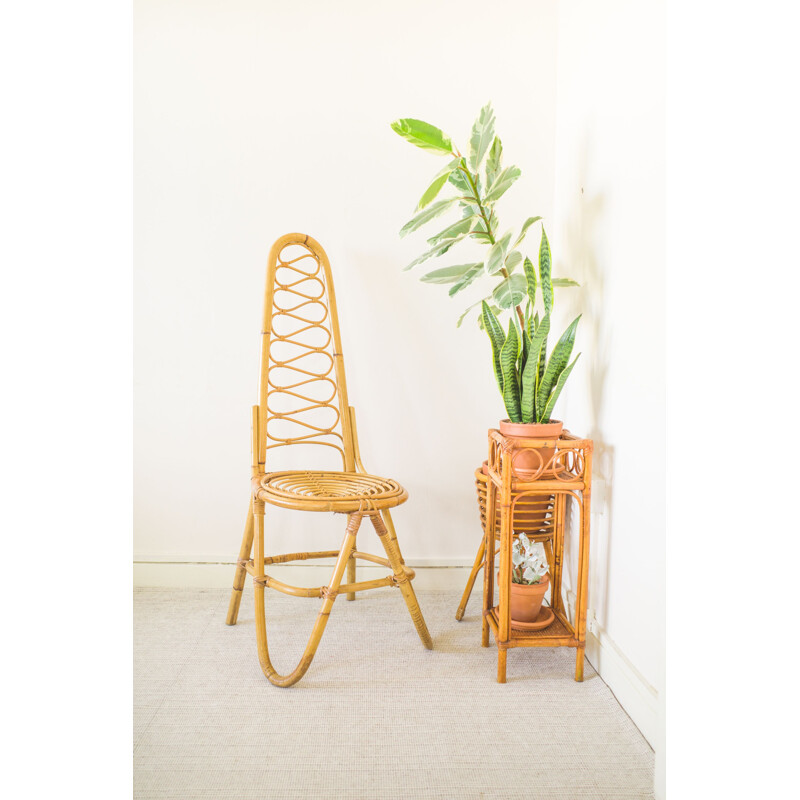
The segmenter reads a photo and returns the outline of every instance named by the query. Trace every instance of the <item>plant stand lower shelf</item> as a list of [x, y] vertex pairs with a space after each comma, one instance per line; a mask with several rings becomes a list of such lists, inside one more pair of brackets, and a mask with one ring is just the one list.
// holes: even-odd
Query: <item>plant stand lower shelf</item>
[[[533, 631], [521, 630], [511, 627], [509, 631], [510, 637], [505, 649], [517, 647], [534, 646], [548, 647], [569, 646], [577, 646], [578, 641], [575, 635], [574, 629], [569, 622], [563, 615], [556, 614], [554, 620], [544, 629]], [[486, 616], [490, 627], [496, 638], [499, 631], [499, 617], [498, 608], [494, 607]]]
[[[487, 647], [492, 632], [498, 649], [497, 682], [506, 683], [507, 650], [520, 647], [576, 647], [575, 681], [583, 681], [587, 607], [592, 441], [575, 437], [565, 430], [558, 440], [514, 439], [505, 437], [496, 430], [489, 430], [486, 520], [499, 519], [498, 604], [494, 604], [495, 544], [495, 528], [486, 524], [484, 534], [484, 576], [482, 646]], [[548, 539], [551, 562], [550, 606], [555, 618], [547, 627], [539, 630], [519, 630], [511, 627], [510, 612], [511, 556], [514, 514], [518, 503], [523, 507], [537, 498], [548, 505], [548, 517], [541, 529], [541, 536]], [[568, 503], [571, 499], [578, 512], [578, 563], [573, 621], [569, 619], [562, 596], [565, 530]], [[521, 450], [538, 450], [549, 453], [553, 453], [540, 461], [540, 468], [536, 474], [521, 481], [514, 470], [514, 463]]]

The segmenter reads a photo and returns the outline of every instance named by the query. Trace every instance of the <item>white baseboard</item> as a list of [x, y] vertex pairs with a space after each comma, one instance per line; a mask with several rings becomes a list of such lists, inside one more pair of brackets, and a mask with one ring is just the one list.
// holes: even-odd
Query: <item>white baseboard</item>
[[[657, 724], [658, 694], [608, 635], [593, 621], [587, 634], [586, 657], [607, 685], [649, 743], [654, 746]], [[149, 560], [140, 556], [133, 566], [133, 587], [180, 588], [229, 588], [232, 583], [235, 564], [230, 561], [212, 561], [164, 560], [164, 555]], [[430, 560], [409, 564], [416, 570], [415, 587], [422, 590], [463, 590], [471, 567], [458, 562], [447, 564]], [[270, 574], [288, 583], [305, 586], [324, 585], [329, 579], [333, 561], [320, 561], [313, 564], [278, 564], [270, 567]], [[386, 568], [376, 565], [358, 564], [358, 579], [368, 580], [386, 575]], [[480, 593], [482, 584], [480, 578], [472, 592]], [[244, 585], [249, 589], [250, 581]]]
[[[133, 587], [177, 588], [181, 587], [200, 588], [231, 588], [235, 566], [233, 562], [135, 561], [133, 565]], [[450, 590], [464, 588], [470, 569], [462, 565], [432, 566], [416, 564], [408, 564], [415, 569], [416, 575], [414, 582], [415, 588], [429, 590], [437, 589]], [[270, 567], [269, 574], [281, 581], [302, 586], [318, 586], [326, 584], [330, 578], [333, 563], [321, 560], [313, 564], [277, 564]], [[378, 565], [358, 564], [358, 580], [369, 580], [386, 576], [387, 568]]]
[[586, 646], [586, 657], [614, 694], [618, 701], [650, 745], [655, 749], [656, 736], [658, 721], [658, 693], [647, 681], [608, 635], [594, 622], [591, 631], [587, 633]]

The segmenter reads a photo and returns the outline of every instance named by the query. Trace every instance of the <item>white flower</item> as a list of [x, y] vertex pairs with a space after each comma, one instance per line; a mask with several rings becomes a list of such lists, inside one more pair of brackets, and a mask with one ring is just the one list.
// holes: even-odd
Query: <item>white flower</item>
[[543, 542], [532, 542], [528, 552], [531, 557], [535, 557], [542, 560], [546, 560], [546, 557]]
[[531, 583], [537, 582], [547, 574], [549, 568], [543, 543], [539, 542], [531, 542], [525, 534], [521, 533], [513, 542], [512, 553], [512, 560], [515, 568], [521, 568], [521, 576], [524, 582]]
[[522, 578], [531, 584], [537, 582], [537, 579], [541, 577], [529, 566], [524, 570]]

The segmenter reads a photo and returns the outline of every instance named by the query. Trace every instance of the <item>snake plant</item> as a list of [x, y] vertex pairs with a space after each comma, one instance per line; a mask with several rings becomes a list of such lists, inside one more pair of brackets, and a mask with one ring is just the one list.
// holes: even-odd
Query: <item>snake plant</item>
[[[482, 108], [471, 130], [468, 155], [464, 156], [441, 129], [423, 121], [407, 118], [397, 120], [390, 125], [395, 132], [421, 149], [451, 158], [445, 167], [436, 174], [418, 202], [415, 215], [400, 231], [401, 238], [452, 210], [460, 210], [461, 217], [427, 240], [429, 249], [412, 261], [405, 270], [447, 253], [454, 246], [468, 237], [489, 247], [484, 259], [433, 270], [422, 277], [422, 282], [450, 285], [449, 294], [452, 298], [484, 275], [496, 280], [492, 293], [468, 307], [458, 320], [457, 326], [480, 304], [479, 323], [490, 339], [496, 380], [511, 422], [536, 423], [547, 421], [578, 356], [570, 363], [579, 316], [569, 325], [547, 359], [547, 344], [555, 287], [578, 286], [574, 280], [551, 277], [551, 252], [543, 223], [538, 255], [538, 277], [531, 261], [522, 250], [529, 228], [542, 219], [539, 215], [527, 218], [515, 238], [513, 229], [500, 232], [496, 203], [522, 174], [517, 166], [504, 167], [502, 142], [495, 134], [495, 117], [490, 103]], [[436, 200], [447, 183], [456, 191], [451, 196]], [[537, 293], [541, 294], [544, 312], [541, 318], [535, 309]], [[507, 334], [498, 318], [509, 314]]]

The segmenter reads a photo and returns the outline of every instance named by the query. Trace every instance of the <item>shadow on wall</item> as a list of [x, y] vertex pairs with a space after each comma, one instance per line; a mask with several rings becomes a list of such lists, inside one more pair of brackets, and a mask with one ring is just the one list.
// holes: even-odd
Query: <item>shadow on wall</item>
[[[590, 430], [578, 432], [594, 441], [593, 466], [593, 505], [591, 525], [590, 585], [589, 606], [603, 627], [608, 597], [608, 568], [611, 543], [613, 500], [614, 448], [604, 437], [604, 419], [611, 333], [607, 315], [604, 270], [596, 256], [605, 203], [602, 192], [587, 195], [584, 188], [587, 182], [589, 157], [588, 136], [583, 143], [580, 168], [577, 172], [577, 185], [566, 218], [563, 234], [563, 273], [578, 281], [582, 287], [576, 292], [565, 296], [571, 318], [581, 312], [579, 335], [588, 345], [582, 348], [589, 400]], [[567, 528], [571, 534], [565, 544], [568, 550], [565, 561], [570, 565], [571, 578], [577, 571], [577, 515], [572, 515]]]

